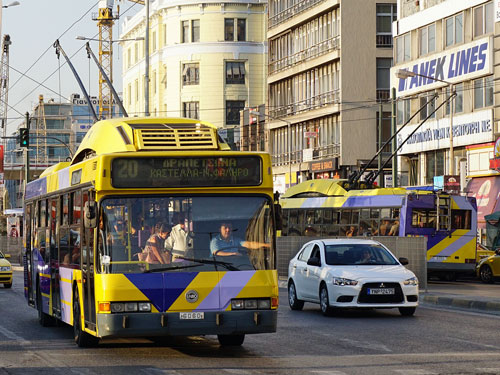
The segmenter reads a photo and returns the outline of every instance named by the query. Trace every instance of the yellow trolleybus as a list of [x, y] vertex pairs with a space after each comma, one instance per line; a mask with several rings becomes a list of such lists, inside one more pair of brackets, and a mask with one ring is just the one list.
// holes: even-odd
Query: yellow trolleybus
[[[25, 268], [25, 295], [29, 304], [37, 309], [40, 323], [45, 326], [59, 320], [73, 326], [76, 344], [91, 347], [104, 337], [158, 337], [172, 335], [217, 335], [220, 345], [242, 345], [245, 334], [276, 332], [278, 296], [275, 247], [275, 222], [271, 165], [268, 153], [234, 152], [218, 137], [215, 126], [194, 120], [170, 118], [124, 118], [99, 121], [92, 126], [71, 162], [63, 162], [49, 168], [36, 180], [27, 184], [25, 196], [24, 264]], [[181, 245], [172, 245], [174, 233], [183, 235]], [[162, 255], [154, 260], [152, 247]], [[221, 248], [225, 243], [230, 250]]]

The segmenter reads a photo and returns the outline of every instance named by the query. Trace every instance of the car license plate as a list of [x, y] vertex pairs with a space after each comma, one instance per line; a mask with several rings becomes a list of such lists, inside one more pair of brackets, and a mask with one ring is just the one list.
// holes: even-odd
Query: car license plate
[[393, 288], [369, 288], [368, 290], [368, 294], [371, 295], [391, 295], [395, 294], [395, 289]]
[[203, 320], [204, 318], [204, 312], [180, 312], [180, 319], [183, 320]]

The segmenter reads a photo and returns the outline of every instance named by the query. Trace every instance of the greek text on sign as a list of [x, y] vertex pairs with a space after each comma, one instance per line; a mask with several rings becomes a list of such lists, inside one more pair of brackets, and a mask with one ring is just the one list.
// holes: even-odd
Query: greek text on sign
[[[416, 60], [409, 66], [399, 65], [391, 70], [391, 87], [396, 87], [397, 91], [397, 96], [407, 95], [428, 90], [446, 85], [445, 82], [436, 81], [436, 79], [452, 83], [459, 82], [492, 73], [492, 38], [484, 38], [474, 42], [454, 48], [438, 54]], [[395, 70], [401, 69], [408, 70], [416, 74], [414, 77], [398, 79], [394, 74]]]

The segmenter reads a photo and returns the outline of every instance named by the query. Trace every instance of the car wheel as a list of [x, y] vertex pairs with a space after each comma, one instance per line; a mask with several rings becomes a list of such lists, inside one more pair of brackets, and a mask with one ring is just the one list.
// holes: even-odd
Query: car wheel
[[295, 285], [293, 281], [290, 281], [289, 285], [288, 286], [288, 297], [289, 305], [292, 310], [302, 310], [302, 309], [304, 305], [304, 301], [298, 300], [297, 297], [296, 289]]
[[416, 310], [416, 307], [398, 307], [399, 311], [402, 316], [413, 316]]
[[219, 342], [221, 346], [241, 346], [243, 343], [245, 338], [245, 334], [236, 334], [234, 335], [217, 335], [218, 337]]
[[4, 288], [8, 288], [7, 289], [12, 287], [12, 283], [6, 283], [5, 285], [4, 283]]
[[320, 307], [323, 314], [323, 315], [327, 316], [331, 316], [333, 313], [334, 309], [330, 306], [329, 301], [328, 291], [326, 285], [322, 283], [320, 290]]
[[44, 327], [48, 327], [53, 325], [53, 318], [49, 315], [43, 312], [42, 303], [42, 295], [40, 291], [39, 282], [37, 285], [37, 304], [38, 318], [40, 325]]
[[480, 269], [480, 278], [483, 283], [485, 283], [490, 284], [494, 282], [493, 274], [491, 268], [487, 265], [483, 265]]
[[76, 344], [80, 347], [93, 347], [97, 345], [99, 340], [95, 337], [83, 331], [81, 324], [81, 312], [77, 289], [76, 291], [75, 289], [73, 299], [73, 321], [74, 339]]

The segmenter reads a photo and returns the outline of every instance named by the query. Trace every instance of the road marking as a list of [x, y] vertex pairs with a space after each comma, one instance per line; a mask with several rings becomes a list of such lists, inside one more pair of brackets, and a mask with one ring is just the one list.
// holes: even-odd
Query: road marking
[[153, 374], [151, 373], [166, 375], [176, 375], [180, 374], [178, 371], [174, 370], [166, 370], [157, 368], [153, 368], [149, 367], [150, 368], [146, 368], [140, 369], [140, 372], [147, 374]]
[[248, 370], [242, 369], [222, 369], [222, 370], [231, 374], [239, 374], [244, 375], [248, 374], [255, 373], [253, 370], [246, 369]]
[[448, 337], [453, 340], [471, 345], [479, 346], [480, 347], [484, 347], [490, 349], [500, 349], [500, 346], [491, 345], [487, 344], [482, 344], [474, 341], [466, 340], [452, 337]]
[[406, 369], [402, 370], [393, 370], [403, 375], [437, 375], [437, 373], [423, 369]]
[[11, 331], [1, 326], [0, 327], [0, 334], [12, 340], [17, 341], [22, 345], [26, 345], [30, 344], [30, 341], [27, 340]]
[[313, 373], [327, 375], [347, 375], [347, 373], [341, 371], [331, 370], [313, 370], [309, 372]]

